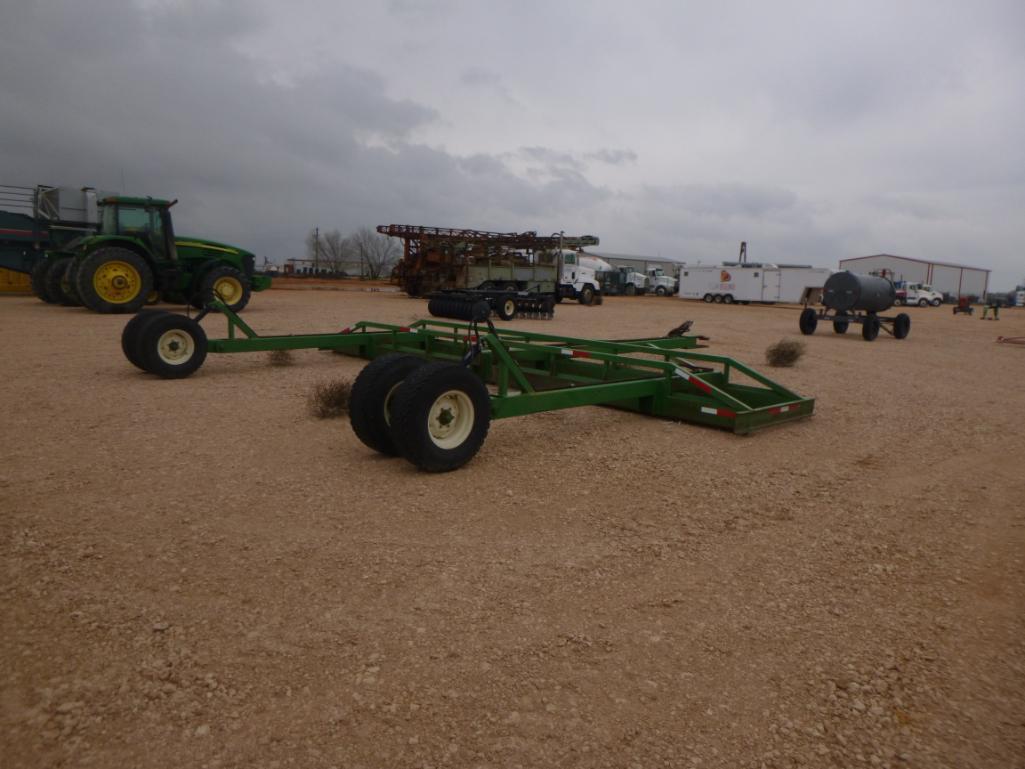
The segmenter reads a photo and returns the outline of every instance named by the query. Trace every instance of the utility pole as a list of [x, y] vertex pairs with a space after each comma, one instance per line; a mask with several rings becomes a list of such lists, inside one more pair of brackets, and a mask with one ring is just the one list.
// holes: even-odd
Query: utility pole
[[319, 274], [319, 248], [320, 244], [319, 235], [319, 226], [315, 228], [315, 240], [314, 263], [314, 275]]

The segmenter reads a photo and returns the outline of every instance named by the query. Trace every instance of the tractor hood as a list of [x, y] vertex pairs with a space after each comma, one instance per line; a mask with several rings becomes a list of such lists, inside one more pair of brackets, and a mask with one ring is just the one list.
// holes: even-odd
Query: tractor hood
[[175, 236], [175, 243], [177, 248], [195, 248], [210, 251], [231, 254], [242, 256], [254, 256], [251, 252], [235, 246], [206, 239], [183, 236]]

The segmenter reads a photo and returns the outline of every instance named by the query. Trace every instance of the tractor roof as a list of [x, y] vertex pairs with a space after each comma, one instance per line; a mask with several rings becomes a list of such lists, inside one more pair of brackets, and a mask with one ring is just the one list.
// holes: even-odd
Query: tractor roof
[[100, 203], [105, 205], [116, 204], [121, 204], [139, 206], [169, 207], [173, 203], [171, 201], [149, 197], [113, 196], [109, 196], [102, 199]]

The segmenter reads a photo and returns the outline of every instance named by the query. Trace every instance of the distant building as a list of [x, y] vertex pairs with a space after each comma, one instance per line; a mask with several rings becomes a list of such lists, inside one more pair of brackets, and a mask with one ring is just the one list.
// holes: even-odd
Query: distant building
[[977, 267], [925, 260], [888, 254], [887, 253], [839, 260], [839, 269], [865, 274], [886, 269], [892, 279], [932, 285], [935, 290], [954, 296], [971, 295], [982, 297], [987, 293], [990, 270]]

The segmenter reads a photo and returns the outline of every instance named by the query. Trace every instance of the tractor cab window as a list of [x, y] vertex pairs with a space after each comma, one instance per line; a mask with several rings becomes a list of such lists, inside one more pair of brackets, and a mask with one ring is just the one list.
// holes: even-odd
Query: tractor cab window
[[118, 228], [120, 235], [137, 236], [141, 234], [148, 233], [151, 229], [151, 212], [145, 208], [138, 208], [118, 206]]
[[104, 205], [102, 209], [101, 234], [106, 235], [117, 235], [117, 208], [113, 205]]

